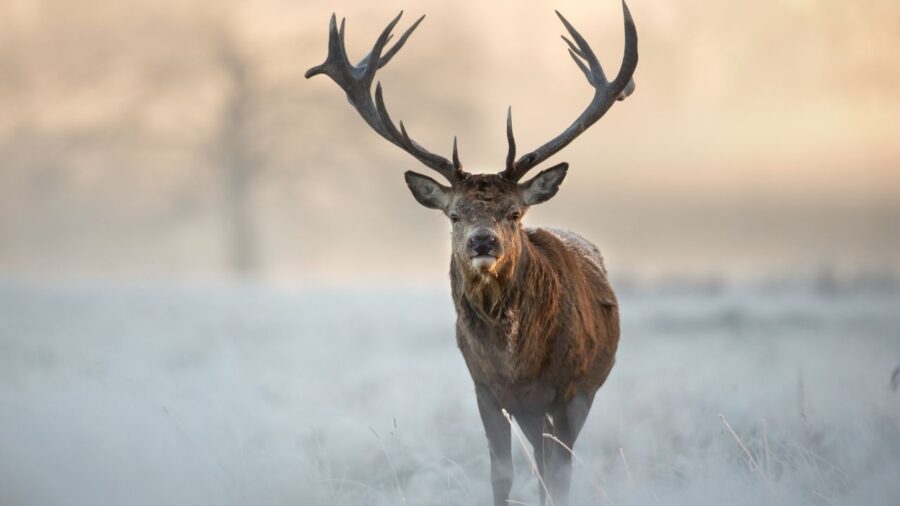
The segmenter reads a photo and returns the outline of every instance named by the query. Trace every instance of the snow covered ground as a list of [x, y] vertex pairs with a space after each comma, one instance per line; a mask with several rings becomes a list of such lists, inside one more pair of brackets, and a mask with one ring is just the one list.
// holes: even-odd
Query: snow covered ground
[[[431, 292], [409, 289], [312, 289], [292, 291], [258, 287], [226, 287], [87, 285], [50, 286], [8, 281], [0, 284], [0, 503], [4, 505], [239, 505], [488, 504], [490, 495], [487, 452], [472, 387], [452, 335], [453, 314], [445, 286]], [[804, 286], [750, 287], [718, 289], [643, 289], [621, 294], [623, 336], [616, 368], [600, 393], [578, 444], [573, 489], [577, 504], [643, 505], [900, 504], [900, 395], [889, 388], [890, 373], [900, 362], [900, 293], [896, 288], [816, 291]], [[520, 446], [515, 448], [515, 501], [537, 503], [536, 484]]]

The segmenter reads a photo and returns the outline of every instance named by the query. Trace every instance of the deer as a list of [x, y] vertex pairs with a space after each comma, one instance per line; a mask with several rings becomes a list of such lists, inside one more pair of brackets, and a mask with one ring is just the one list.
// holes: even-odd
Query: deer
[[382, 31], [368, 55], [353, 66], [345, 49], [345, 18], [338, 25], [334, 13], [330, 19], [327, 58], [323, 64], [308, 69], [305, 78], [326, 74], [344, 91], [350, 104], [376, 133], [443, 177], [449, 185], [410, 170], [404, 178], [417, 203], [441, 211], [451, 222], [450, 286], [456, 313], [456, 342], [473, 381], [477, 406], [487, 438], [494, 505], [507, 505], [513, 477], [511, 450], [512, 418], [533, 448], [533, 462], [540, 479], [540, 503], [567, 504], [570, 489], [574, 443], [584, 425], [596, 394], [613, 369], [620, 331], [618, 305], [600, 250], [581, 235], [559, 229], [524, 226], [523, 219], [529, 208], [553, 198], [567, 173], [568, 163], [552, 165], [522, 183], [525, 174], [559, 152], [601, 118], [616, 103], [635, 91], [633, 76], [638, 61], [637, 32], [627, 5], [622, 1], [625, 35], [624, 55], [617, 76], [609, 82], [591, 46], [563, 15], [556, 12], [571, 39], [563, 35], [568, 51], [594, 91], [592, 101], [567, 129], [536, 149], [517, 158], [511, 107], [507, 110], [506, 133], [508, 146], [505, 167], [497, 173], [472, 174], [463, 170], [454, 136], [451, 159], [435, 154], [411, 138], [402, 121], [395, 125], [386, 108], [380, 81], [371, 92], [376, 72], [390, 62], [425, 17], [420, 17], [386, 50], [394, 28], [403, 14], [402, 10]]

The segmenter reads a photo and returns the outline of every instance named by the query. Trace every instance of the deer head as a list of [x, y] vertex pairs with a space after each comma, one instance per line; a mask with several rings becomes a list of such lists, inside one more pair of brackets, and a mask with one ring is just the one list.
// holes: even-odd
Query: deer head
[[554, 196], [566, 175], [568, 163], [561, 163], [544, 170], [525, 182], [520, 182], [527, 172], [561, 150], [602, 117], [617, 100], [622, 100], [634, 90], [633, 74], [638, 60], [636, 31], [629, 9], [623, 0], [625, 47], [623, 60], [616, 79], [608, 81], [597, 58], [586, 41], [561, 14], [557, 14], [573, 40], [562, 35], [571, 56], [595, 91], [593, 98], [582, 114], [564, 131], [540, 147], [517, 158], [510, 107], [507, 117], [508, 152], [504, 169], [496, 174], [470, 174], [463, 170], [458, 154], [456, 137], [453, 141], [452, 161], [428, 151], [410, 137], [402, 121], [395, 125], [385, 107], [381, 85], [377, 83], [373, 99], [371, 87], [376, 71], [388, 63], [404, 44], [425, 16], [420, 18], [385, 52], [391, 32], [402, 16], [402, 12], [388, 24], [376, 41], [371, 52], [355, 65], [349, 62], [344, 43], [345, 19], [338, 28], [334, 14], [330, 21], [328, 55], [324, 63], [308, 70], [304, 76], [308, 78], [320, 74], [328, 75], [344, 90], [350, 103], [378, 134], [445, 178], [449, 186], [427, 176], [410, 171], [405, 174], [406, 181], [415, 199], [424, 206], [442, 211], [452, 222], [454, 260], [460, 265], [467, 266], [473, 274], [497, 276], [512, 270], [522, 248], [523, 236], [520, 221], [530, 206], [544, 202]]

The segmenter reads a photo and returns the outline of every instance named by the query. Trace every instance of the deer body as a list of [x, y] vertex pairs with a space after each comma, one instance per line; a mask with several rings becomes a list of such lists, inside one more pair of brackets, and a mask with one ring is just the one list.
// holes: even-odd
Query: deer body
[[554, 230], [538, 228], [523, 230], [526, 243], [517, 271], [511, 278], [487, 281], [467, 279], [467, 268], [451, 262], [452, 291], [457, 313], [457, 342], [474, 381], [488, 387], [499, 401], [513, 414], [530, 411], [547, 413], [554, 402], [568, 402], [576, 392], [593, 392], [602, 385], [613, 364], [619, 336], [617, 304], [598, 251], [587, 244], [573, 244]]
[[[619, 336], [618, 306], [599, 252], [585, 240], [568, 232], [539, 228], [523, 230], [525, 245], [515, 273], [509, 278], [486, 283], [468, 278], [467, 267], [451, 261], [451, 283], [457, 314], [457, 342], [474, 383], [491, 450], [492, 467], [498, 470], [493, 479], [497, 504], [505, 501], [512, 483], [509, 423], [497, 409], [504, 409], [516, 418], [534, 449], [535, 459], [557, 505], [564, 500], [570, 478], [571, 456], [555, 442], [544, 438], [543, 433], [553, 434], [571, 449], [585, 420], [596, 392], [606, 379], [613, 367]], [[545, 474], [544, 463], [556, 472]]]
[[632, 76], [637, 64], [637, 34], [628, 9], [623, 2], [625, 25], [625, 55], [616, 79], [608, 81], [594, 53], [581, 35], [557, 12], [574, 42], [564, 37], [570, 54], [596, 92], [589, 105], [570, 127], [543, 145], [517, 159], [510, 108], [507, 117], [508, 152], [505, 169], [497, 174], [471, 174], [463, 170], [454, 138], [452, 160], [432, 153], [411, 139], [401, 121], [398, 128], [388, 114], [379, 82], [372, 98], [371, 87], [376, 72], [393, 58], [423, 18], [416, 21], [389, 50], [385, 48], [400, 15], [379, 36], [371, 52], [356, 65], [350, 63], [344, 45], [344, 21], [338, 26], [334, 15], [331, 20], [327, 61], [307, 71], [306, 77], [327, 74], [344, 90], [351, 104], [377, 133], [450, 181], [450, 187], [422, 174], [408, 171], [404, 177], [415, 199], [424, 206], [441, 211], [452, 225], [451, 286], [457, 316], [456, 339], [474, 382], [478, 407], [490, 448], [492, 486], [495, 505], [506, 505], [512, 481], [511, 428], [504, 412], [512, 414], [533, 447], [536, 465], [542, 478], [541, 503], [566, 504], [571, 474], [571, 449], [584, 423], [596, 393], [612, 370], [619, 338], [618, 306], [599, 250], [581, 236], [561, 230], [523, 227], [522, 219], [529, 208], [554, 197], [567, 173], [568, 164], [561, 163], [544, 170], [526, 182], [519, 182], [527, 172], [565, 147], [606, 113], [615, 102], [628, 96], [634, 89]]

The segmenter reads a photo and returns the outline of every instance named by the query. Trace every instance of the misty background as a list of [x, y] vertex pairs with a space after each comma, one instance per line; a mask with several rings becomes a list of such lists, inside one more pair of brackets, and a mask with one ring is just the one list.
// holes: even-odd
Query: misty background
[[[505, 109], [511, 104], [520, 153], [533, 149], [565, 129], [587, 105], [593, 92], [567, 54], [556, 8], [588, 39], [609, 76], [617, 72], [623, 45], [622, 9], [616, 0], [544, 2], [392, 1], [0, 0], [0, 505], [486, 505], [490, 499], [489, 458], [471, 381], [455, 342], [448, 276], [450, 226], [441, 214], [416, 204], [402, 178], [404, 170], [430, 171], [370, 130], [328, 78], [303, 79], [305, 70], [325, 60], [330, 13], [347, 16], [347, 47], [353, 62], [363, 57], [390, 18], [407, 9], [395, 33], [428, 14], [401, 52], [379, 72], [388, 109], [429, 150], [449, 157], [454, 134], [467, 171], [498, 171], [505, 161]], [[900, 157], [900, 4], [895, 0], [629, 0], [641, 41], [635, 92], [547, 164], [568, 160], [570, 171], [557, 198], [530, 210], [525, 223], [574, 229], [597, 244], [603, 252], [620, 303], [622, 335], [614, 371], [600, 392], [577, 444], [572, 488], [574, 504], [629, 506], [670, 505], [895, 506], [900, 493]], [[522, 446], [513, 441], [515, 502], [535, 505], [538, 486]]]
[[[398, 29], [427, 13], [425, 21], [396, 58], [378, 73], [392, 117], [404, 120], [414, 137], [432, 150], [449, 157], [452, 135], [459, 135], [461, 160], [470, 171], [498, 171], [505, 156], [504, 110], [511, 104], [520, 150], [532, 149], [563, 130], [585, 107], [593, 92], [567, 55], [553, 8], [561, 10], [586, 37], [609, 73], [617, 71], [623, 44], [618, 2], [538, 2], [523, 8], [502, 2], [335, 2], [65, 1], [2, 0], [0, 14], [0, 273], [23, 278], [144, 278], [213, 279], [239, 276], [288, 282], [382, 279], [431, 282], [445, 279], [449, 252], [449, 226], [439, 213], [421, 208], [409, 195], [401, 176], [404, 170], [428, 170], [369, 130], [329, 78], [303, 79], [303, 72], [326, 57], [327, 22], [332, 10], [348, 18], [347, 47], [354, 62], [368, 52], [379, 31], [402, 7], [408, 10]], [[575, 229], [600, 244], [615, 275], [642, 278], [681, 276], [764, 277], [789, 273], [884, 276], [900, 267], [900, 143], [896, 142], [900, 109], [900, 4], [892, 0], [723, 2], [640, 0], [631, 5], [641, 40], [636, 92], [554, 159], [573, 165], [560, 196], [530, 212], [527, 222]]]

